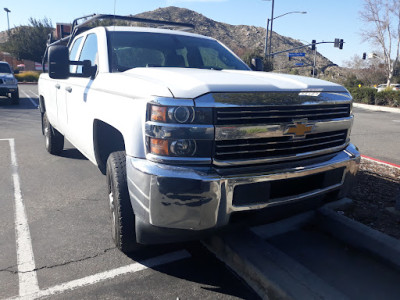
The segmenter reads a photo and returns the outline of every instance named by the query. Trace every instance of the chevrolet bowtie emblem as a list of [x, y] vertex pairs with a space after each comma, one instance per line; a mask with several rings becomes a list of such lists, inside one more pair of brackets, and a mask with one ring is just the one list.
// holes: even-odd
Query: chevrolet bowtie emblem
[[313, 127], [313, 124], [307, 124], [307, 119], [304, 120], [294, 121], [294, 124], [291, 124], [287, 126], [285, 131], [284, 132], [285, 135], [293, 135], [293, 138], [304, 138], [306, 134], [311, 132]]

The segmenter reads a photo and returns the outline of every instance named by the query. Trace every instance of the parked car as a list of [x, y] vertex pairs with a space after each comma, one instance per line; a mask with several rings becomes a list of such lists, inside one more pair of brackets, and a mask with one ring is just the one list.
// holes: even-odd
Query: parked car
[[16, 78], [14, 77], [14, 73], [12, 69], [8, 63], [4, 61], [0, 61], [0, 96], [5, 96], [11, 98], [12, 104], [19, 104], [19, 99], [18, 82]]
[[[387, 84], [380, 84], [379, 86], [378, 84], [377, 91], [379, 92], [383, 91], [387, 89]], [[390, 84], [390, 86], [391, 90], [398, 91], [400, 90], [400, 84]]]

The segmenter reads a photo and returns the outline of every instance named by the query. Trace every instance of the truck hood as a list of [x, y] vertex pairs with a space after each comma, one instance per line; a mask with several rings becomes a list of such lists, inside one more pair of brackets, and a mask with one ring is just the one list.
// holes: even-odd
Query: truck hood
[[14, 79], [12, 78], [14, 78], [13, 74], [7, 73], [0, 73], [0, 78]]
[[169, 89], [175, 98], [195, 98], [211, 92], [269, 92], [312, 91], [347, 92], [345, 88], [337, 84], [313, 78], [284, 74], [260, 72], [248, 71], [224, 70], [211, 70], [180, 68], [135, 68], [122, 73], [127, 76], [141, 79]]

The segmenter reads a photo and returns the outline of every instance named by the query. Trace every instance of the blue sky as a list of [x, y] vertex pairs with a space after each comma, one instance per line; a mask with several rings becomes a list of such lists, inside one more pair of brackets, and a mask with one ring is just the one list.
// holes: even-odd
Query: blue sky
[[[245, 25], [266, 26], [266, 20], [271, 17], [271, 1], [265, 0], [96, 0], [70, 0], [66, 1], [42, 0], [33, 1], [29, 0], [3, 1], [4, 6], [11, 10], [10, 16], [10, 27], [27, 24], [30, 17], [41, 19], [45, 17], [51, 19], [52, 23], [68, 23], [77, 17], [94, 13], [114, 13], [114, 3], [116, 3], [115, 10], [117, 14], [125, 15], [138, 13], [172, 5], [194, 10], [214, 20], [235, 25], [241, 24]], [[365, 26], [360, 20], [359, 13], [363, 5], [363, 0], [275, 0], [274, 17], [293, 11], [306, 11], [308, 14], [290, 14], [274, 20], [274, 30], [280, 34], [304, 41], [309, 42], [314, 39], [318, 41], [332, 41], [336, 38], [342, 38], [345, 42], [344, 49], [340, 50], [331, 44], [319, 45], [317, 50], [335, 63], [342, 65], [343, 61], [348, 60], [355, 54], [361, 56], [363, 52], [372, 52], [373, 48], [367, 43], [363, 43], [360, 34]], [[0, 13], [0, 30], [7, 30], [7, 20], [6, 13], [3, 9]]]

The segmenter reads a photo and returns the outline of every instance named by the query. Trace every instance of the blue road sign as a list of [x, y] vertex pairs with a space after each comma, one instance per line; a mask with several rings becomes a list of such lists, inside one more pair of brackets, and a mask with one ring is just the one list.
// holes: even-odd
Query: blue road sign
[[295, 66], [303, 66], [305, 64], [303, 63], [296, 63]]
[[304, 57], [305, 55], [305, 53], [289, 53], [289, 57]]

